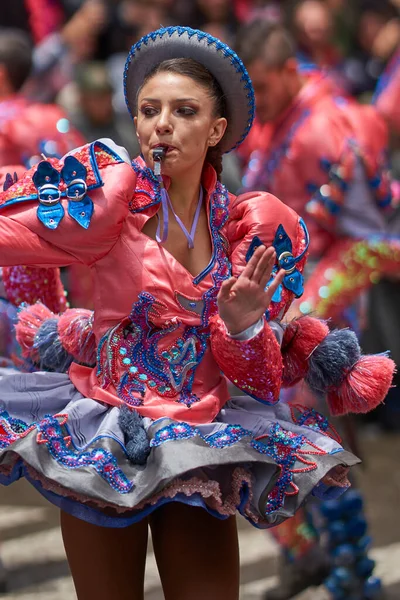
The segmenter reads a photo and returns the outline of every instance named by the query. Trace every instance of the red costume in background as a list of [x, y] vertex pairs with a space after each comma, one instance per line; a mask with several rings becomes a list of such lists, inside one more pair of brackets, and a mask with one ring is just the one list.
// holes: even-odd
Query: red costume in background
[[307, 283], [300, 307], [302, 312], [316, 311], [319, 316], [336, 317], [356, 299], [360, 292], [385, 273], [397, 272], [399, 263], [399, 242], [384, 238], [386, 230], [384, 211], [390, 211], [391, 203], [390, 181], [386, 166], [386, 152], [388, 140], [387, 127], [373, 107], [360, 105], [353, 101], [332, 96], [330, 84], [325, 78], [312, 78], [302, 89], [290, 107], [273, 124], [265, 145], [261, 147], [261, 135], [255, 140], [258, 146], [250, 155], [243, 181], [246, 190], [259, 189], [267, 190], [279, 197], [305, 219], [310, 232], [311, 243], [310, 250], [311, 258], [320, 261]]
[[388, 121], [389, 125], [395, 129], [398, 134], [400, 134], [400, 47], [390, 61], [380, 79], [375, 93], [373, 101], [380, 114]]

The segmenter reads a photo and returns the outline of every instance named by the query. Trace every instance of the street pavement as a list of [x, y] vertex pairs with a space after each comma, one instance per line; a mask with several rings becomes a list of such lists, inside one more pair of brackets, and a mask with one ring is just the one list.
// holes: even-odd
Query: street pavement
[[[32, 487], [25, 482], [20, 482], [9, 487], [0, 489], [0, 524], [1, 556], [9, 572], [10, 592], [2, 597], [12, 600], [76, 600], [61, 539], [58, 523], [58, 511], [43, 500]], [[400, 445], [400, 436], [375, 433], [363, 436], [361, 447], [364, 455], [364, 466], [356, 468], [357, 481], [367, 496], [367, 511], [370, 522], [370, 531], [374, 539], [374, 546], [371, 555], [377, 562], [376, 575], [381, 577], [385, 586], [387, 600], [400, 600], [400, 471], [399, 467]], [[276, 569], [277, 547], [269, 534], [251, 527], [243, 519], [239, 519], [239, 533], [241, 557], [241, 600], [261, 600], [265, 591], [277, 584]], [[146, 575], [146, 600], [163, 600], [153, 552], [149, 548]], [[295, 600], [329, 600], [323, 588], [314, 588], [298, 596]]]

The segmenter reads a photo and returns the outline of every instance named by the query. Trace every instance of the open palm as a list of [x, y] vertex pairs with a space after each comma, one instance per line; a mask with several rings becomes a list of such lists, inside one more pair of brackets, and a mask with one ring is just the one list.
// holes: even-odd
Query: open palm
[[238, 278], [232, 277], [222, 284], [217, 298], [219, 313], [228, 330], [232, 334], [237, 334], [256, 323], [268, 308], [275, 291], [282, 282], [285, 275], [285, 270], [279, 271], [274, 280], [266, 289], [267, 284], [270, 280], [276, 257], [274, 247], [259, 246]]

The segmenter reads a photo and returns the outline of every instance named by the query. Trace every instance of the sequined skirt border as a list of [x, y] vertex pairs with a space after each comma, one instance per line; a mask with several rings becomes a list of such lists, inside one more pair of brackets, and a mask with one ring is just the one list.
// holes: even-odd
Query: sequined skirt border
[[167, 502], [180, 502], [205, 509], [217, 518], [227, 518], [238, 511], [257, 527], [273, 526], [292, 516], [310, 494], [333, 498], [347, 489], [347, 468], [358, 462], [357, 458], [342, 449], [335, 433], [324, 418], [314, 411], [300, 407], [292, 408], [283, 404], [267, 407], [247, 397], [234, 397], [224, 408], [212, 424], [195, 426], [166, 419], [156, 421], [144, 420], [151, 449], [146, 465], [139, 466], [129, 462], [122, 433], [118, 424], [118, 408], [105, 406], [80, 394], [65, 375], [42, 373], [10, 375], [0, 380], [0, 483], [7, 485], [25, 476], [48, 500], [74, 516], [102, 526], [124, 527], [142, 519]]

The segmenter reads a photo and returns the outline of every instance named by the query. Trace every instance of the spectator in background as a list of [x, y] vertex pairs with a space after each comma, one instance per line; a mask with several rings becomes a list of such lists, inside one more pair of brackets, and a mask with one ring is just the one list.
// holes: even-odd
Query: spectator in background
[[56, 105], [45, 105], [38, 103], [32, 103], [23, 98], [20, 92], [31, 71], [32, 61], [32, 50], [28, 35], [20, 30], [0, 30], [0, 166], [11, 165], [19, 165], [22, 170], [29, 168], [34, 164], [40, 161], [42, 153], [50, 157], [55, 156], [60, 157], [73, 148], [84, 143], [84, 139], [78, 131], [71, 126], [64, 111]]
[[237, 27], [237, 21], [230, 0], [195, 0], [191, 3], [182, 3], [178, 8], [176, 16], [181, 19], [181, 24], [200, 29], [220, 38], [225, 43], [232, 44], [235, 38]]
[[71, 120], [77, 128], [81, 131], [88, 142], [94, 141], [101, 138], [112, 138], [116, 144], [123, 146], [127, 149], [131, 157], [136, 157], [139, 151], [132, 121], [128, 116], [124, 117], [116, 113], [113, 106], [113, 87], [104, 64], [100, 62], [94, 61], [77, 65], [75, 82], [76, 100], [75, 106], [70, 114]]
[[293, 33], [297, 43], [298, 50], [297, 55], [302, 62], [312, 62], [322, 68], [334, 68], [339, 64], [341, 57], [333, 41], [334, 31], [334, 24], [333, 15], [328, 4], [321, 0], [302, 0], [296, 4], [293, 12], [292, 19]]

